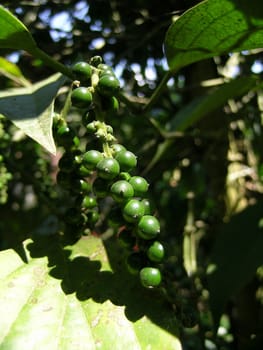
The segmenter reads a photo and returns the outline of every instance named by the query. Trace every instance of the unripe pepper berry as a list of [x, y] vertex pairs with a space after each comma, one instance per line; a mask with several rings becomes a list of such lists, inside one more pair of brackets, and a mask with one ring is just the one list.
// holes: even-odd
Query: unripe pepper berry
[[120, 171], [120, 167], [118, 161], [113, 158], [105, 158], [101, 160], [97, 165], [98, 176], [101, 178], [110, 180], [115, 178], [119, 173]]
[[105, 96], [113, 96], [118, 91], [120, 86], [119, 83], [118, 79], [113, 75], [112, 75], [104, 74], [106, 75], [102, 75], [99, 80], [97, 85], [97, 89], [100, 95]]
[[79, 62], [75, 64], [74, 64], [72, 68], [72, 70], [77, 80], [81, 81], [82, 82], [87, 82], [90, 80], [92, 73], [92, 67], [86, 62]]
[[130, 199], [125, 205], [122, 210], [123, 216], [126, 221], [131, 223], [136, 222], [144, 215], [144, 206], [139, 200], [135, 199]]
[[140, 272], [140, 280], [143, 286], [147, 288], [151, 288], [159, 286], [161, 282], [162, 278], [160, 270], [158, 268], [148, 267], [144, 267]]
[[159, 242], [158, 241], [154, 241], [148, 248], [146, 253], [149, 259], [154, 262], [160, 262], [163, 260], [164, 256], [164, 249], [163, 245]]
[[89, 150], [84, 154], [82, 159], [82, 163], [87, 169], [91, 169], [91, 170], [95, 169], [95, 168], [99, 162], [100, 161], [103, 159], [103, 154], [100, 152], [96, 150]]
[[92, 95], [88, 88], [86, 87], [79, 87], [72, 91], [71, 96], [71, 102], [74, 107], [81, 108], [89, 108], [92, 102]]
[[134, 193], [133, 187], [127, 181], [123, 180], [119, 180], [112, 184], [110, 191], [111, 193], [112, 198], [117, 202], [122, 202], [126, 201], [130, 198], [133, 197]]
[[129, 171], [136, 167], [137, 163], [137, 157], [131, 152], [127, 150], [122, 150], [118, 152], [117, 152], [115, 156], [115, 158], [118, 162], [120, 166], [121, 171]]
[[144, 239], [149, 240], [155, 238], [160, 232], [160, 224], [158, 220], [154, 216], [150, 215], [144, 215], [139, 221], [137, 230], [138, 236]]

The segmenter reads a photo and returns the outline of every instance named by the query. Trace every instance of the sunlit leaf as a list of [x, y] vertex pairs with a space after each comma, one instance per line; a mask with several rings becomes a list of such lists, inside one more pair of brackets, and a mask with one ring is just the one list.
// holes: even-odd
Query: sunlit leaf
[[0, 93], [0, 113], [9, 119], [19, 128], [25, 132], [29, 136], [46, 148], [50, 152], [55, 154], [56, 150], [52, 134], [52, 124], [53, 102], [58, 90], [65, 80], [65, 78], [60, 74], [55, 74], [47, 79], [30, 86], [23, 88], [19, 88], [2, 91]]
[[160, 294], [152, 290], [147, 290], [140, 286], [136, 278], [129, 275], [120, 258], [120, 252], [116, 250], [116, 241], [113, 246], [108, 247], [111, 252], [115, 249], [115, 253], [108, 258], [107, 251], [99, 238], [91, 237], [83, 238], [73, 246], [62, 247], [54, 234], [48, 237], [25, 241], [23, 245], [27, 262], [23, 261], [16, 252], [10, 249], [0, 253], [0, 313], [6, 316], [2, 318], [0, 332], [0, 349], [9, 349], [32, 350], [37, 348], [54, 350], [105, 349], [157, 350], [161, 349], [172, 350], [181, 350], [182, 348], [177, 336], [178, 329], [173, 310], [165, 303]]
[[37, 46], [32, 36], [28, 30], [21, 21], [20, 21], [10, 12], [2, 6], [0, 4], [0, 48], [20, 49], [24, 50], [28, 50], [30, 51]]
[[263, 35], [263, 4], [261, 0], [254, 0], [250, 2], [246, 0], [206, 0], [187, 11], [172, 24], [167, 32], [165, 40], [165, 51], [169, 66], [171, 70], [177, 70], [194, 62], [218, 55], [236, 51], [249, 50], [262, 47]]

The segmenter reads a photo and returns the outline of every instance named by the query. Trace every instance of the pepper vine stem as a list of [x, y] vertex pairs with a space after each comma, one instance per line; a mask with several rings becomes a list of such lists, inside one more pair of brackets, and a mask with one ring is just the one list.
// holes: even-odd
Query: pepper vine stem
[[70, 69], [64, 65], [54, 59], [39, 48], [37, 47], [36, 47], [30, 51], [30, 54], [42, 60], [44, 63], [45, 64], [50, 67], [57, 72], [61, 72], [61, 73], [69, 78], [69, 79], [74, 80], [74, 76]]
[[148, 103], [144, 106], [143, 111], [143, 112], [147, 111], [152, 108], [152, 107], [156, 102], [163, 92], [163, 91], [166, 87], [167, 83], [172, 76], [174, 74], [170, 71], [167, 71], [165, 75], [163, 77], [160, 83], [155, 90], [150, 98]]

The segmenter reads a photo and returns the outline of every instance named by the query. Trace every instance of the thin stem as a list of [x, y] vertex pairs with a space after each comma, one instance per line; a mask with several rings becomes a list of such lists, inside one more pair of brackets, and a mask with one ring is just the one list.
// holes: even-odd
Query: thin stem
[[50, 67], [57, 72], [60, 72], [69, 78], [69, 79], [74, 80], [74, 76], [70, 69], [68, 68], [64, 65], [55, 60], [50, 56], [40, 49], [41, 48], [36, 47], [29, 53], [31, 54], [42, 60], [44, 63], [45, 64]]
[[195, 273], [197, 269], [196, 252], [195, 230], [194, 221], [194, 195], [192, 192], [188, 194], [188, 210], [185, 228], [184, 229], [183, 252], [184, 266], [188, 275], [191, 276]]
[[157, 87], [149, 100], [149, 102], [144, 106], [143, 110], [144, 112], [150, 109], [156, 102], [162, 93], [165, 88], [167, 84], [167, 83], [171, 77], [172, 76], [172, 72], [171, 71], [167, 71], [160, 83]]

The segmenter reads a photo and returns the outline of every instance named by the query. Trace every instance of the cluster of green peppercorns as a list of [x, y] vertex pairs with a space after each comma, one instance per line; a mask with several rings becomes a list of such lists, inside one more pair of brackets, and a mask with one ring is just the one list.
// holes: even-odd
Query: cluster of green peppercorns
[[99, 140], [99, 149], [87, 148], [84, 152], [80, 152], [78, 139], [64, 120], [57, 123], [56, 130], [57, 141], [64, 147], [65, 151], [59, 162], [60, 170], [57, 175], [57, 182], [72, 193], [71, 200], [71, 206], [65, 214], [67, 224], [82, 227], [94, 228], [100, 219], [100, 204], [109, 201], [111, 208], [107, 214], [107, 225], [113, 227], [117, 232], [119, 242], [128, 250], [127, 265], [130, 272], [139, 274], [141, 282], [145, 287], [155, 287], [159, 285], [162, 279], [159, 265], [162, 261], [164, 256], [164, 249], [162, 244], [156, 239], [160, 232], [160, 224], [157, 218], [153, 215], [150, 203], [147, 197], [147, 193], [149, 185], [145, 178], [133, 174], [137, 164], [137, 156], [117, 142], [114, 136], [112, 127], [105, 122], [109, 112], [116, 111], [118, 107], [118, 100], [116, 96], [120, 87], [119, 82], [112, 69], [108, 65], [104, 64], [99, 56], [95, 56], [88, 62], [78, 62], [71, 68], [76, 77], [70, 97], [72, 106], [83, 110], [82, 122], [88, 134]]

